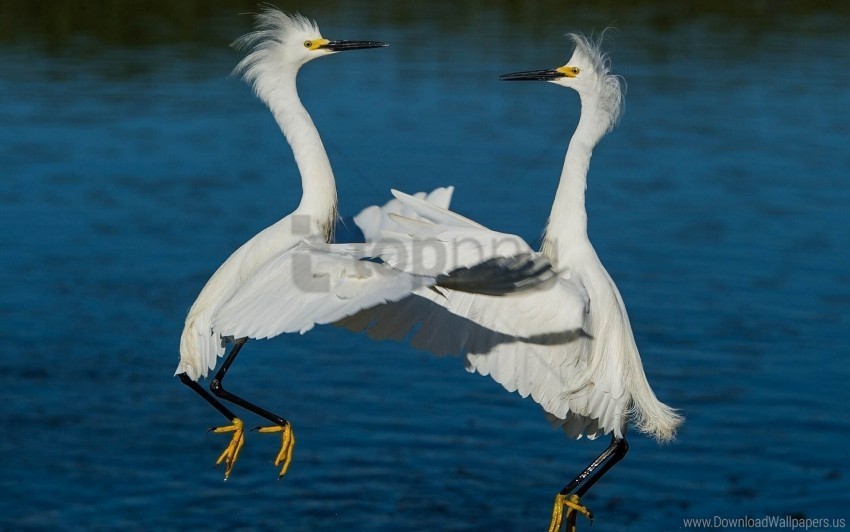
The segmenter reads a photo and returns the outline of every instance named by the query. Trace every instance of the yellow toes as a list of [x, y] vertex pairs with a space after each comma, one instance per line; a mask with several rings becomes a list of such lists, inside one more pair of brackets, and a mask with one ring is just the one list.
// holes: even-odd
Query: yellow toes
[[221, 427], [213, 428], [211, 432], [221, 433], [234, 432], [231, 440], [216, 462], [216, 467], [223, 462], [225, 463], [225, 481], [229, 478], [232, 469], [244, 444], [244, 436], [243, 423], [239, 418], [234, 418], [232, 425]]
[[592, 521], [593, 519], [593, 515], [591, 511], [585, 506], [579, 503], [580, 499], [578, 495], [571, 495], [563, 501], [563, 505], [577, 512], [583, 514], [587, 518]]
[[282, 443], [281, 448], [274, 462], [275, 466], [282, 466], [279, 478], [282, 478], [286, 473], [291, 462], [295, 444], [295, 439], [291, 426], [288, 422], [285, 426], [280, 426], [262, 427], [257, 430], [260, 432], [265, 433], [282, 432]]
[[[234, 465], [244, 444], [244, 431], [243, 422], [236, 417], [231, 425], [209, 429], [213, 432], [220, 433], [233, 432], [233, 437], [216, 462], [216, 466], [225, 463], [225, 481], [229, 478]], [[283, 477], [286, 473], [292, 460], [295, 440], [291, 425], [287, 424], [283, 426], [262, 427], [256, 430], [265, 433], [282, 432], [282, 446], [274, 462], [276, 466], [281, 466], [279, 477]]]
[[581, 504], [579, 496], [574, 494], [570, 495], [565, 495], [559, 493], [555, 499], [549, 530], [549, 532], [558, 532], [561, 528], [564, 518], [564, 509], [566, 508], [567, 525], [570, 532], [575, 532], [575, 519], [577, 514], [580, 513], [592, 521], [593, 521], [593, 514], [588, 508]]

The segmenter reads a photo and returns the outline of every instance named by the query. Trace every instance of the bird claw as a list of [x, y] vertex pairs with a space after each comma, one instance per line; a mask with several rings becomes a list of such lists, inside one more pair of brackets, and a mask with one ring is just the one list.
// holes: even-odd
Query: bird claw
[[224, 480], [228, 480], [233, 467], [244, 444], [244, 437], [243, 422], [238, 418], [234, 418], [232, 425], [220, 427], [214, 427], [210, 429], [211, 432], [220, 433], [233, 432], [233, 437], [228, 445], [217, 460], [215, 465], [219, 466], [223, 461], [225, 465]]
[[580, 513], [589, 519], [592, 526], [593, 520], [593, 513], [585, 506], [581, 504], [579, 496], [575, 494], [569, 495], [559, 493], [555, 499], [549, 530], [549, 532], [559, 532], [564, 521], [564, 509], [566, 508], [566, 514], [567, 532], [575, 532], [576, 528], [576, 517]]
[[278, 478], [282, 478], [286, 473], [290, 465], [292, 458], [295, 442], [294, 434], [290, 424], [288, 423], [282, 426], [278, 425], [267, 427], [258, 427], [253, 430], [263, 433], [267, 433], [282, 432], [282, 443], [281, 448], [274, 462], [274, 466], [281, 466], [281, 471]]

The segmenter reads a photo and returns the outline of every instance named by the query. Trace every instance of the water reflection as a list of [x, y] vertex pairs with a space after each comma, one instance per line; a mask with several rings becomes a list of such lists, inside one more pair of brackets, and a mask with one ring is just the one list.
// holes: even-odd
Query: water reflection
[[[249, 28], [253, 2], [189, 3], [80, 2], [2, 2], [2, 59], [8, 75], [0, 78], [0, 195], [1, 315], [9, 352], [1, 363], [5, 432], [0, 448], [11, 459], [0, 485], [14, 511], [0, 517], [2, 527], [175, 526], [395, 529], [541, 529], [553, 490], [599, 449], [594, 444], [570, 442], [548, 429], [536, 406], [506, 393], [486, 379], [465, 375], [457, 360], [438, 360], [394, 344], [378, 344], [334, 330], [257, 344], [232, 378], [257, 403], [276, 405], [296, 423], [300, 441], [290, 479], [274, 482], [273, 443], [254, 437], [228, 485], [209, 467], [220, 443], [202, 430], [218, 420], [170, 377], [184, 312], [211, 271], [235, 246], [294, 206], [298, 182], [289, 152], [268, 113], [229, 72], [239, 56], [226, 44]], [[811, 3], [726, 5], [607, 2], [564, 8], [558, 2], [350, 3], [322, 1], [285, 6], [317, 18], [329, 36], [384, 39], [393, 46], [367, 56], [339, 57], [306, 68], [299, 79], [304, 99], [325, 139], [337, 175], [344, 213], [384, 199], [390, 186], [413, 191], [453, 182], [458, 210], [494, 227], [538, 238], [578, 111], [576, 96], [547, 85], [514, 87], [495, 80], [501, 72], [558, 65], [569, 53], [560, 33], [618, 25], [610, 43], [615, 70], [629, 81], [623, 124], [597, 149], [589, 178], [591, 236], [625, 296], [650, 376], [659, 394], [689, 416], [678, 444], [664, 449], [635, 436], [631, 453], [588, 502], [598, 515], [594, 529], [679, 528], [683, 517], [794, 513], [815, 517], [842, 515], [846, 460], [835, 447], [850, 423], [837, 407], [847, 400], [848, 367], [843, 362], [850, 300], [847, 166], [846, 126], [850, 101], [846, 6], [814, 7]]]

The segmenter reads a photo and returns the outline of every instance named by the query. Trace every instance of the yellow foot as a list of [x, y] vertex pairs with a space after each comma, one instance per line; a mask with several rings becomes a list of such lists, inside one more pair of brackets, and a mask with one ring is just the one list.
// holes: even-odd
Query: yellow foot
[[234, 418], [231, 425], [209, 429], [213, 432], [219, 433], [234, 432], [233, 436], [230, 442], [216, 462], [216, 467], [224, 461], [225, 467], [225, 480], [227, 480], [238, 457], [240, 450], [244, 444], [243, 423], [239, 418]]
[[566, 520], [568, 532], [575, 532], [576, 528], [576, 518], [578, 513], [582, 514], [590, 520], [592, 525], [593, 519], [593, 515], [590, 510], [580, 503], [580, 499], [578, 495], [565, 495], [560, 493], [556, 496], [553, 509], [549, 532], [559, 532], [564, 520], [564, 510], [566, 507]]
[[278, 478], [282, 478], [286, 473], [291, 462], [295, 443], [294, 434], [290, 424], [286, 422], [286, 425], [282, 426], [277, 425], [269, 427], [261, 427], [256, 430], [262, 433], [267, 433], [282, 432], [282, 442], [281, 449], [274, 462], [275, 466], [281, 466], [281, 471]]

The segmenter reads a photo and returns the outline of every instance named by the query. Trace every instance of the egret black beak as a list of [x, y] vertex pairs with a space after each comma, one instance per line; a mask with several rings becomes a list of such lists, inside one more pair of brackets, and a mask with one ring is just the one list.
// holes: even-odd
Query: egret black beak
[[500, 76], [499, 80], [510, 81], [534, 80], [545, 81], [551, 81], [565, 77], [565, 74], [554, 69], [548, 69], [544, 70], [527, 71], [505, 74]]
[[376, 41], [362, 41], [340, 40], [332, 40], [321, 47], [335, 52], [342, 51], [362, 49], [385, 47], [389, 45], [387, 43]]

